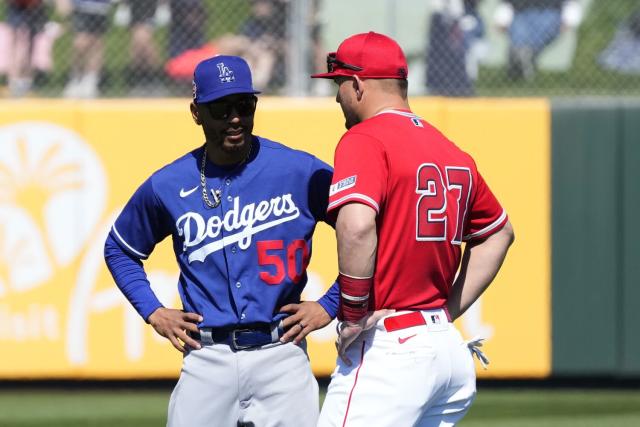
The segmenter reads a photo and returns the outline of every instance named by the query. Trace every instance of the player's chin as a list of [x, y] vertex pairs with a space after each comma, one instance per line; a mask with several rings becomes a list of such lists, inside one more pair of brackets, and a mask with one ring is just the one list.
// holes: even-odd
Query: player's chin
[[228, 151], [233, 152], [242, 150], [249, 142], [251, 137], [250, 134], [248, 135], [245, 133], [239, 133], [235, 134], [226, 134], [224, 138], [223, 148]]
[[343, 113], [345, 120], [345, 129], [349, 129], [359, 123], [358, 122], [357, 116], [350, 111], [343, 108]]
[[348, 131], [350, 129], [357, 124], [357, 120], [353, 118], [349, 117], [347, 117], [345, 121], [345, 127]]

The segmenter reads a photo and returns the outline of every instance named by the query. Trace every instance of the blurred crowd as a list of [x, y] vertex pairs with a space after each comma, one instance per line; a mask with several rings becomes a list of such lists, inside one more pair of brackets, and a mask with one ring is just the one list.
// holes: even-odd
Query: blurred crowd
[[[274, 77], [273, 68], [282, 61], [285, 43], [286, 0], [252, 0], [246, 17], [237, 32], [225, 34], [213, 39], [208, 38], [207, 23], [209, 10], [205, 5], [205, 0], [5, 0], [3, 21], [0, 25], [0, 73], [6, 94], [12, 97], [21, 97], [31, 93], [45, 83], [55, 67], [65, 67], [65, 82], [61, 95], [70, 98], [94, 98], [99, 96], [109, 77], [105, 68], [105, 56], [108, 49], [107, 35], [110, 31], [125, 30], [129, 46], [119, 46], [118, 55], [122, 64], [119, 71], [130, 96], [144, 96], [167, 93], [161, 89], [174, 84], [190, 84], [194, 67], [202, 59], [218, 54], [231, 54], [245, 57], [255, 71], [256, 85], [268, 90], [283, 85], [282, 76]], [[62, 56], [56, 50], [56, 43], [66, 34], [72, 47]]]
[[559, 37], [562, 31], [575, 29], [582, 22], [582, 13], [581, 2], [574, 0], [505, 0], [500, 2], [493, 12], [493, 22], [485, 23], [478, 11], [480, 0], [436, 0], [436, 11], [432, 13], [427, 56], [427, 86], [431, 94], [454, 96], [472, 96], [474, 92], [474, 82], [478, 74], [478, 64], [486, 47], [484, 40], [486, 25], [493, 25], [508, 37], [508, 46], [506, 74], [510, 80], [530, 80], [535, 76], [537, 59], [546, 47]]
[[[234, 9], [243, 9], [241, 18], [234, 17], [235, 26], [232, 31], [219, 31], [210, 24], [215, 9], [211, 0], [4, 0], [0, 13], [0, 96], [19, 97], [42, 93], [40, 89], [47, 88], [47, 93], [72, 98], [93, 98], [101, 96], [159, 96], [186, 93], [195, 66], [201, 59], [218, 54], [240, 55], [247, 59], [254, 71], [255, 85], [268, 93], [281, 93], [287, 82], [288, 29], [292, 0], [249, 0], [227, 4], [225, 14]], [[474, 96], [480, 67], [487, 55], [489, 31], [499, 32], [507, 42], [506, 59], [502, 65], [505, 79], [514, 82], [529, 82], [535, 79], [542, 53], [565, 33], [577, 32], [584, 19], [583, 0], [493, 0], [490, 15], [479, 13], [486, 0], [430, 0], [423, 54], [425, 92], [432, 95], [453, 96]], [[640, 75], [640, 9], [619, 25], [614, 36], [595, 60], [603, 70]], [[323, 0], [310, 0], [310, 16], [305, 23], [309, 36], [308, 73], [319, 71], [324, 65], [322, 42], [323, 23], [316, 17]], [[108, 42], [118, 33], [123, 43]]]

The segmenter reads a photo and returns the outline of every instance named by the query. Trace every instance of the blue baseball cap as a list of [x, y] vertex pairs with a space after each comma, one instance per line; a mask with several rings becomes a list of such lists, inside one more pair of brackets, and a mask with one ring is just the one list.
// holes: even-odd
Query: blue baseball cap
[[193, 98], [195, 103], [206, 103], [233, 94], [256, 94], [261, 93], [253, 88], [251, 71], [246, 61], [242, 58], [237, 56], [218, 55], [202, 61], [195, 68], [193, 80]]

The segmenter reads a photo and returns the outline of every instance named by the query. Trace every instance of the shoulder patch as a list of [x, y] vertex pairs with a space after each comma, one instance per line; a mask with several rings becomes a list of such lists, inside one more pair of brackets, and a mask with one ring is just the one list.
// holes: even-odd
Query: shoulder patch
[[354, 175], [341, 180], [334, 184], [330, 186], [330, 191], [329, 195], [332, 196], [341, 191], [354, 187], [356, 183], [357, 175]]

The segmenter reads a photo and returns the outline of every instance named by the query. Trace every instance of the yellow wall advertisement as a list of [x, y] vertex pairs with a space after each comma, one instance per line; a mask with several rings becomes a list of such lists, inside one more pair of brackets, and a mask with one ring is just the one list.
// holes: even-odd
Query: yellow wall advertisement
[[[204, 142], [201, 129], [192, 122], [186, 100], [114, 100], [92, 101], [36, 100], [0, 102], [0, 362], [0, 378], [177, 378], [182, 357], [165, 339], [160, 337], [132, 309], [113, 282], [103, 260], [103, 244], [109, 228], [132, 193], [155, 170]], [[440, 128], [452, 140], [475, 157], [481, 172], [508, 211], [516, 232], [516, 241], [498, 278], [476, 305], [457, 324], [468, 339], [479, 334], [489, 339], [484, 347], [492, 362], [488, 371], [479, 370], [479, 377], [542, 377], [550, 374], [550, 207], [549, 108], [545, 100], [452, 100], [425, 98], [412, 101], [414, 111]], [[333, 150], [345, 127], [339, 106], [329, 99], [298, 99], [262, 98], [259, 102], [254, 133], [312, 153], [333, 164]], [[317, 299], [336, 278], [337, 266], [333, 229], [321, 224], [317, 229], [304, 299]], [[144, 265], [155, 293], [166, 306], [180, 307], [176, 284], [177, 269], [169, 241], [164, 241]], [[335, 323], [312, 334], [308, 345], [315, 374], [329, 375], [335, 364]]]

